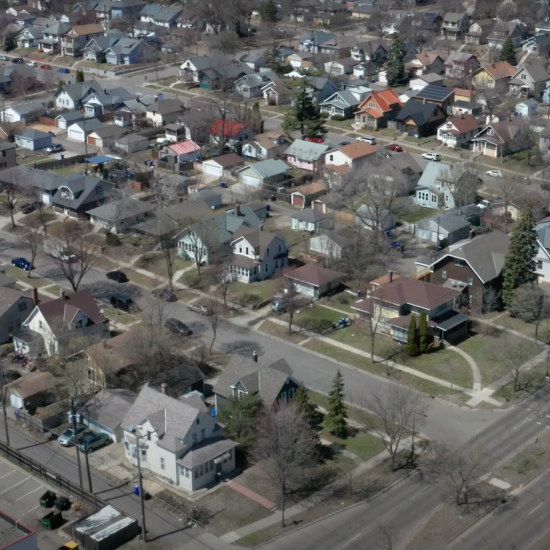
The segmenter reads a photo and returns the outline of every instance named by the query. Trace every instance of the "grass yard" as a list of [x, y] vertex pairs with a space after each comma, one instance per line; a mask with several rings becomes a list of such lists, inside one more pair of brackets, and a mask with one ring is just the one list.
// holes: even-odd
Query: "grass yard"
[[323, 298], [321, 301], [321, 305], [324, 304], [332, 308], [337, 309], [348, 315], [356, 315], [357, 311], [353, 310], [351, 306], [354, 305], [357, 300], [357, 297], [347, 292], [343, 292], [328, 298]]
[[80, 164], [77, 164], [70, 166], [65, 167], [52, 170], [52, 171], [59, 175], [67, 177], [71, 176], [76, 173], [79, 174], [84, 174], [84, 163]]
[[527, 175], [531, 175], [540, 170], [542, 165], [536, 163], [535, 160], [537, 156], [533, 150], [528, 164], [527, 156], [528, 157], [527, 151], [521, 151], [510, 155], [506, 155], [503, 159], [484, 156], [481, 163], [493, 166], [499, 169], [512, 170]]
[[176, 76], [171, 76], [173, 77], [163, 78], [159, 79], [157, 82], [161, 85], [167, 87], [177, 82], [178, 81], [178, 77]]
[[130, 324], [138, 320], [135, 316], [121, 312], [117, 312], [116, 308], [108, 307], [104, 307], [103, 309], [105, 317], [109, 318], [113, 322], [119, 323], [125, 325]]
[[404, 206], [395, 212], [397, 217], [399, 221], [404, 222], [415, 223], [420, 221], [428, 217], [433, 215], [435, 211], [432, 209], [413, 204]]
[[[321, 306], [311, 308], [307, 307], [294, 313], [293, 324], [300, 327], [304, 330], [315, 332], [321, 332], [331, 327], [332, 323], [336, 323], [342, 316], [337, 312]], [[288, 315], [285, 314], [281, 317], [286, 321], [288, 321]]]
[[261, 303], [271, 298], [276, 293], [278, 281], [268, 279], [263, 281], [248, 284], [240, 282], [234, 282], [229, 285], [229, 296], [230, 300], [248, 307], [255, 307]]
[[516, 349], [521, 346], [525, 360], [531, 359], [543, 351], [543, 348], [526, 339], [507, 333], [502, 333], [498, 332], [493, 336], [476, 335], [462, 342], [457, 346], [471, 356], [476, 362], [481, 372], [483, 386], [486, 386], [498, 380], [510, 372], [513, 368], [508, 360], [506, 361], [507, 351]]
[[[35, 211], [25, 217], [21, 222], [27, 225], [34, 223], [41, 223], [41, 218], [40, 220], [39, 212]], [[56, 219], [56, 217], [52, 209], [48, 208], [44, 210], [44, 216], [46, 223], [47, 223]]]
[[179, 301], [186, 302], [190, 302], [195, 300], [200, 297], [198, 296], [200, 295], [188, 290], [176, 289], [175, 288], [174, 293], [177, 297]]
[[[94, 267], [101, 270], [105, 270], [107, 272], [114, 271], [118, 269], [117, 263], [112, 260], [108, 259], [104, 257], [100, 257], [96, 262], [94, 265]], [[124, 271], [124, 268], [121, 268], [122, 271]]]
[[163, 281], [146, 276], [133, 270], [128, 268], [124, 268], [124, 272], [127, 276], [131, 282], [144, 286], [148, 288], [154, 288], [162, 284]]
[[321, 438], [331, 443], [336, 444], [357, 456], [363, 460], [366, 461], [372, 458], [384, 450], [384, 445], [380, 438], [371, 434], [358, 433], [345, 439], [338, 438], [329, 433], [325, 427], [321, 434]]
[[[526, 323], [520, 319], [511, 317], [507, 312], [505, 314], [498, 317], [494, 322], [496, 324], [503, 327], [514, 330], [520, 333], [534, 338], [535, 334], [535, 324]], [[550, 320], [546, 319], [539, 327], [538, 336], [540, 340], [546, 343], [550, 343]]]
[[17, 279], [30, 285], [34, 288], [39, 288], [51, 284], [51, 281], [37, 277], [31, 272], [30, 279], [28, 276], [28, 272], [16, 267], [12, 266], [5, 266], [5, 274], [10, 277]]
[[[166, 261], [162, 253], [158, 252], [159, 253], [149, 253], [143, 256], [134, 264], [135, 266], [149, 271], [161, 277], [167, 277]], [[178, 256], [175, 259], [173, 269], [174, 273], [179, 270], [192, 266], [191, 262]]]
[[259, 330], [268, 334], [278, 337], [296, 344], [298, 344], [305, 340], [305, 335], [296, 332], [289, 334], [288, 333], [287, 327], [270, 321], [271, 320], [265, 320], [259, 328]]

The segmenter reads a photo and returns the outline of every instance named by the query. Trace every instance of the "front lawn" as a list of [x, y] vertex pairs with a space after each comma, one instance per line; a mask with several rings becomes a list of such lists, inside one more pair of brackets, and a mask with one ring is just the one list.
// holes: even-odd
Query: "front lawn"
[[[520, 333], [533, 338], [535, 337], [535, 324], [526, 323], [520, 319], [512, 317], [507, 313], [497, 318], [494, 323], [503, 327], [514, 330]], [[546, 343], [550, 343], [550, 320], [546, 319], [539, 327], [538, 336], [540, 340]]]
[[130, 281], [137, 284], [144, 286], [151, 289], [161, 285], [164, 282], [154, 278], [152, 278], [128, 268], [124, 268], [124, 272], [127, 276]]
[[[141, 257], [134, 265], [137, 267], [147, 270], [160, 277], [167, 277], [167, 272], [166, 259], [160, 251], [155, 253], [148, 253]], [[174, 261], [173, 270], [174, 274], [177, 271], [184, 269], [192, 265], [190, 261], [177, 256]]]
[[346, 450], [352, 453], [365, 461], [369, 460], [384, 450], [384, 445], [380, 438], [371, 434], [362, 433], [358, 432], [351, 436], [344, 439], [339, 438], [329, 433], [325, 427], [321, 434], [321, 438]]
[[114, 308], [110, 307], [103, 307], [104, 316], [114, 323], [119, 323], [125, 325], [131, 324], [138, 320], [135, 316], [118, 311]]
[[[321, 306], [315, 307], [306, 307], [294, 313], [293, 324], [298, 326], [303, 330], [315, 332], [322, 332], [330, 328], [333, 323], [337, 323], [342, 316], [342, 315], [335, 311]], [[282, 318], [286, 321], [288, 321], [288, 316], [286, 313]]]
[[268, 334], [284, 339], [293, 343], [298, 344], [305, 339], [304, 335], [299, 333], [293, 333], [289, 334], [287, 326], [276, 323], [269, 320], [265, 320], [259, 328], [259, 330]]
[[270, 279], [262, 281], [247, 284], [240, 282], [234, 282], [229, 285], [229, 296], [230, 300], [243, 305], [254, 308], [263, 302], [270, 299], [276, 292], [278, 282], [276, 281]]
[[334, 296], [328, 298], [324, 298], [320, 301], [322, 305], [323, 303], [332, 308], [337, 309], [348, 315], [357, 315], [357, 311], [353, 310], [352, 307], [358, 300], [357, 296], [348, 292], [342, 292]]

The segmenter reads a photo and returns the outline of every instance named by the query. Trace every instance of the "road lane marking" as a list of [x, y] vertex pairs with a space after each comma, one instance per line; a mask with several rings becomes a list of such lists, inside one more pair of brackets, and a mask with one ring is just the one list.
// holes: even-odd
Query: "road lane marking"
[[26, 512], [25, 513], [22, 517], [24, 517], [37, 508], [40, 507], [40, 504], [37, 505]]
[[26, 478], [10, 487], [0, 493], [0, 495], [2, 495], [12, 490], [13, 489], [22, 485], [31, 478], [29, 477]]
[[0, 476], [0, 479], [4, 479], [3, 478], [8, 476], [9, 475], [10, 475], [16, 471], [14, 470], [12, 470], [12, 471], [2, 476]]
[[360, 533], [354, 537], [346, 542], [342, 547], [343, 548], [361, 536], [361, 533]]
[[531, 515], [533, 513], [545, 503], [543, 502], [542, 502], [537, 506], [530, 512], [529, 513], [528, 515]]
[[39, 490], [43, 487], [40, 484], [35, 490], [31, 491], [25, 495], [19, 498], [12, 502], [12, 504], [13, 504]]

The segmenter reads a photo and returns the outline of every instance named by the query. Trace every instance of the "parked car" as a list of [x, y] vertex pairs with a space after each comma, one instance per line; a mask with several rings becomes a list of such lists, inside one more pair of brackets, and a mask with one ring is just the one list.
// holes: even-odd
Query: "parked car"
[[50, 65], [44, 64], [39, 67], [39, 68], [43, 70], [50, 70], [53, 68]]
[[12, 63], [19, 64], [24, 64], [24, 60], [21, 58], [16, 57], [11, 59]]
[[34, 67], [38, 66], [38, 63], [35, 61], [28, 61], [27, 64], [29, 66]]
[[502, 178], [503, 176], [502, 172], [499, 170], [488, 170], [486, 173], [487, 176]]
[[69, 74], [70, 72], [71, 71], [67, 68], [59, 68], [58, 71], [60, 73]]
[[130, 297], [123, 295], [114, 295], [116, 296], [111, 296], [110, 301], [111, 305], [116, 309], [130, 313], [138, 309], [135, 303]]
[[340, 146], [345, 146], [351, 143], [348, 141], [343, 141], [338, 144]]
[[[58, 441], [61, 445], [65, 446], [69, 446], [73, 444], [75, 439], [74, 435], [75, 433], [73, 428], [68, 428], [58, 437]], [[88, 427], [82, 424], [77, 424], [76, 429], [76, 433], [78, 437], [84, 434], [88, 431]]]
[[15, 258], [11, 260], [11, 264], [16, 267], [17, 267], [26, 271], [31, 271], [33, 268], [33, 266], [29, 261], [22, 257], [18, 257], [20, 258]]
[[441, 156], [439, 154], [435, 153], [423, 153], [422, 156], [423, 159], [434, 161], [439, 161], [441, 160]]
[[308, 140], [315, 143], [324, 143], [325, 139], [322, 137], [310, 137], [306, 139]]
[[0, 57], [0, 61], [9, 61], [10, 58], [8, 56], [4, 55], [3, 55], [1, 56]]
[[288, 301], [283, 297], [275, 297], [271, 304], [271, 307], [272, 311], [279, 313], [283, 312], [286, 310], [287, 304]]
[[403, 152], [403, 151], [402, 147], [394, 143], [385, 146], [385, 149], [395, 152]]
[[36, 210], [38, 204], [34, 203], [26, 203], [21, 206], [20, 211], [24, 214], [29, 214]]
[[173, 302], [177, 301], [177, 296], [172, 292], [168, 289], [154, 289], [152, 292], [152, 296], [158, 298], [168, 302]]
[[124, 272], [120, 271], [113, 271], [107, 273], [106, 276], [109, 280], [112, 280], [117, 282], [120, 283], [128, 282], [129, 280], [127, 276]]
[[208, 316], [212, 315], [212, 311], [210, 307], [206, 305], [198, 303], [194, 303], [196, 304], [192, 304], [188, 305], [188, 310]]
[[165, 328], [172, 332], [177, 334], [181, 334], [184, 336], [188, 336], [192, 334], [192, 332], [188, 326], [182, 322], [177, 319], [173, 318], [169, 318], [165, 323]]
[[89, 453], [99, 448], [110, 445], [112, 442], [111, 438], [107, 434], [101, 433], [97, 434], [89, 433], [78, 439], [77, 444], [80, 451], [84, 453]]
[[476, 205], [481, 209], [484, 210], [490, 205], [490, 201], [486, 199], [482, 200]]
[[360, 141], [368, 143], [371, 145], [375, 145], [376, 143], [376, 138], [371, 136], [360, 136], [362, 137], [358, 137], [356, 141]]
[[64, 148], [62, 144], [52, 144], [51, 146], [46, 149], [47, 153], [52, 153], [62, 151], [64, 150]]

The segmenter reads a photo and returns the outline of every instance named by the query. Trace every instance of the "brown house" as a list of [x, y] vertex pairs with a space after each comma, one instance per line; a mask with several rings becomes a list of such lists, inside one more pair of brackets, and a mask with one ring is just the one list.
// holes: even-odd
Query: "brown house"
[[489, 233], [456, 243], [436, 255], [415, 261], [419, 271], [426, 270], [426, 279], [435, 284], [445, 287], [465, 292], [469, 297], [469, 303], [479, 306], [483, 292], [491, 288], [501, 291], [505, 256], [508, 250], [509, 236], [499, 231], [494, 231]]

